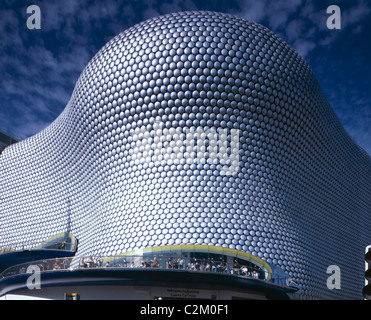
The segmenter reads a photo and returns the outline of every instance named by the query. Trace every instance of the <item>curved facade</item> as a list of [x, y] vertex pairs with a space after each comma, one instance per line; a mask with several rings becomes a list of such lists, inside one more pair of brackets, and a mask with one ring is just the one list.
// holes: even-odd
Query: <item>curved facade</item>
[[[0, 157], [1, 241], [4, 246], [34, 248], [47, 239], [67, 230], [79, 238], [79, 255], [114, 255], [137, 249], [161, 246], [194, 244], [229, 248], [252, 254], [287, 271], [301, 287], [303, 298], [361, 298], [364, 281], [364, 248], [370, 241], [371, 183], [370, 179], [371, 159], [345, 132], [321, 90], [309, 66], [295, 51], [265, 27], [238, 17], [212, 12], [185, 12], [158, 17], [139, 24], [118, 35], [101, 49], [84, 70], [64, 111], [51, 125], [31, 138], [6, 148]], [[341, 270], [341, 290], [329, 290], [326, 285], [329, 265], [338, 265]]]

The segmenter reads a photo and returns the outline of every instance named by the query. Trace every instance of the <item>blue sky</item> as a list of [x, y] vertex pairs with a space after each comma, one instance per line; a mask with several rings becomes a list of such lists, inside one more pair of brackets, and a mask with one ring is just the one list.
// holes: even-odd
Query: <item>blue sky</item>
[[[24, 139], [38, 132], [50, 124], [64, 109], [72, 93], [75, 84], [84, 67], [105, 43], [124, 30], [146, 19], [172, 12], [190, 10], [206, 10], [224, 12], [234, 14], [262, 24], [276, 33], [305, 58], [315, 74], [323, 91], [344, 127], [357, 143], [371, 155], [371, 2], [367, 0], [350, 1], [290, 0], [210, 0], [206, 1], [190, 0], [132, 0], [128, 1], [110, 0], [0, 0], [0, 129], [19, 139]], [[326, 21], [329, 16], [326, 12], [328, 5], [338, 5], [341, 10], [341, 30], [331, 30], [326, 27]], [[41, 12], [41, 30], [29, 30], [26, 25], [28, 15], [26, 11], [29, 5], [39, 5]]]

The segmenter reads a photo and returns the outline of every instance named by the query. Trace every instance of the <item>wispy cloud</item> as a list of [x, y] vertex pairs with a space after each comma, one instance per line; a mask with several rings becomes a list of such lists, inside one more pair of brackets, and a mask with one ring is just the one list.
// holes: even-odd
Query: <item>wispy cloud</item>
[[[108, 41], [120, 32], [145, 19], [172, 12], [194, 10], [225, 11], [261, 23], [276, 33], [309, 62], [340, 119], [348, 131], [355, 135], [356, 140], [368, 146], [369, 124], [369, 103], [368, 94], [371, 83], [369, 56], [370, 47], [365, 40], [369, 38], [365, 28], [370, 28], [371, 4], [365, 0], [354, 2], [345, 0], [337, 1], [342, 11], [342, 29], [338, 31], [329, 31], [326, 26], [326, 3], [312, 0], [278, 0], [274, 1], [258, 0], [203, 1], [199, 0], [136, 0], [132, 1], [102, 0], [38, 0], [34, 2], [6, 0], [2, 0], [0, 6], [0, 128], [19, 138], [24, 138], [37, 132], [55, 119], [65, 107], [71, 95], [77, 80], [86, 65], [97, 51]], [[42, 15], [42, 30], [31, 31], [26, 28], [26, 6], [31, 3], [40, 5]], [[365, 148], [371, 154], [371, 146]], [[362, 47], [360, 53], [355, 49]]]
[[[319, 46], [328, 46], [343, 36], [340, 32], [330, 32], [326, 25], [326, 22], [329, 16], [326, 12], [328, 5], [314, 1], [301, 1], [303, 0], [287, 1], [283, 0], [271, 1], [264, 0], [260, 1], [253, 1], [239, 0], [240, 9], [231, 10], [233, 13], [262, 24], [268, 27], [281, 36], [296, 50], [305, 58], [312, 50]], [[351, 7], [348, 3], [339, 6], [342, 10], [341, 18], [342, 24], [342, 28], [350, 28], [356, 25], [355, 32], [359, 32], [362, 27], [362, 21], [371, 13], [371, 5], [363, 1], [352, 3]]]
[[357, 2], [353, 4], [355, 5], [347, 10], [343, 10], [342, 15], [342, 27], [347, 28], [355, 25], [356, 24], [361, 24], [363, 19], [367, 17], [371, 12], [371, 4], [364, 1], [357, 1]]

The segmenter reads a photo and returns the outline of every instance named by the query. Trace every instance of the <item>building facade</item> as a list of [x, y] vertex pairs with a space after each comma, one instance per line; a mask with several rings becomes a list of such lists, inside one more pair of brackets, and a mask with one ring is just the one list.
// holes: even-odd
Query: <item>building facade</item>
[[[301, 288], [301, 299], [357, 299], [362, 297], [364, 247], [370, 243], [371, 175], [371, 157], [356, 144], [343, 128], [321, 90], [315, 77], [307, 63], [283, 41], [265, 27], [238, 17], [215, 12], [183, 12], [157, 17], [139, 24], [121, 33], [104, 46], [85, 68], [78, 81], [66, 108], [52, 124], [39, 133], [4, 150], [0, 159], [1, 243], [4, 247], [21, 248], [34, 248], [55, 235], [68, 231], [80, 240], [77, 255], [109, 256], [158, 247], [189, 245], [234, 250], [251, 255], [287, 272]], [[330, 265], [337, 265], [341, 271], [341, 289], [331, 290], [326, 285], [329, 275], [326, 271]]]

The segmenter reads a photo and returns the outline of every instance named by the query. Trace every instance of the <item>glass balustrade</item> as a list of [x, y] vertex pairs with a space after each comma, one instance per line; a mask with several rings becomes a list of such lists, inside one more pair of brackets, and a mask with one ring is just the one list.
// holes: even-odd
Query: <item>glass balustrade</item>
[[193, 258], [178, 256], [175, 258], [171, 257], [151, 256], [131, 256], [107, 257], [99, 256], [54, 258], [28, 262], [10, 267], [3, 271], [0, 275], [0, 281], [4, 279], [34, 272], [29, 270], [35, 270], [35, 265], [41, 273], [61, 271], [66, 272], [77, 270], [106, 269], [166, 269], [177, 271], [197, 272], [227, 274], [240, 277], [244, 277], [272, 283], [280, 285], [289, 286], [291, 278], [272, 273], [250, 264], [230, 263], [223, 261]]

